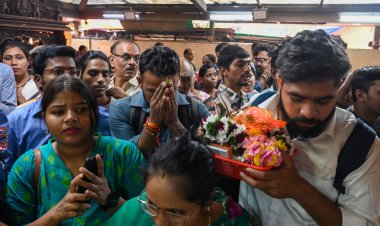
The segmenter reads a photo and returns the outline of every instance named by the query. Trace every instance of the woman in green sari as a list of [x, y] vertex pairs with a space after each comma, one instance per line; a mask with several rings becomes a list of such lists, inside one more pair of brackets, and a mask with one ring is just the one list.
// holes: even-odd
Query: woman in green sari
[[213, 170], [213, 163], [212, 154], [208, 148], [203, 144], [197, 141], [192, 140], [188, 134], [182, 137], [170, 140], [159, 147], [151, 158], [145, 173], [144, 181], [146, 186], [143, 192], [137, 197], [128, 201], [110, 218], [103, 225], [117, 226], [119, 225], [144, 226], [159, 225], [208, 226], [228, 226], [237, 225], [248, 226], [253, 225], [253, 221], [244, 209], [240, 205], [236, 203], [222, 191], [215, 187], [215, 180], [216, 176]]

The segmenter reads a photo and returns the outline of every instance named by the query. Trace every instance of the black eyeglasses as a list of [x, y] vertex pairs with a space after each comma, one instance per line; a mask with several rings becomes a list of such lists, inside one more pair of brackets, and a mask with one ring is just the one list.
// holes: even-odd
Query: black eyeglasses
[[134, 55], [136, 56], [132, 56], [129, 54], [125, 53], [121, 55], [117, 54], [113, 54], [114, 56], [121, 57], [124, 61], [128, 61], [132, 59], [133, 58], [136, 63], [139, 63], [140, 55], [141, 54]]
[[67, 75], [73, 77], [79, 77], [79, 71], [77, 69], [73, 68], [68, 69], [60, 68], [56, 67], [58, 68], [54, 68], [43, 70], [51, 74], [53, 74], [57, 76]]
[[94, 77], [100, 74], [102, 74], [103, 77], [110, 77], [114, 74], [111, 71], [107, 70], [102, 71], [94, 69], [89, 69], [91, 70], [87, 70], [87, 74], [92, 77]]

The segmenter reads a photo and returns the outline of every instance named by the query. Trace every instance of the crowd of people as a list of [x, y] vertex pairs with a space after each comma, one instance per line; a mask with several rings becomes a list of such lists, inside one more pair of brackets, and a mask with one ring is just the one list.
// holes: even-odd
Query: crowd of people
[[[303, 31], [279, 44], [271, 43], [252, 44], [251, 54], [237, 44], [219, 43], [214, 52], [202, 56], [202, 66], [197, 69], [193, 62], [196, 52], [192, 49], [185, 49], [182, 58], [172, 49], [160, 43], [143, 50], [133, 40], [121, 39], [114, 42], [110, 49], [110, 55], [81, 46], [77, 52], [70, 46], [45, 45], [31, 52], [22, 42], [10, 39], [1, 43], [0, 84], [0, 225], [191, 225], [195, 226], [306, 225], [380, 225], [380, 181], [380, 141], [377, 136], [380, 132], [380, 66], [368, 66], [352, 71], [344, 43], [341, 39], [322, 30]], [[202, 119], [214, 113], [220, 116], [233, 114], [249, 106], [258, 106], [272, 111], [275, 117], [287, 122], [286, 129], [298, 151], [292, 157], [284, 153], [282, 166], [268, 171], [249, 169], [241, 173], [242, 181], [220, 176], [213, 171], [213, 155], [199, 129]]]

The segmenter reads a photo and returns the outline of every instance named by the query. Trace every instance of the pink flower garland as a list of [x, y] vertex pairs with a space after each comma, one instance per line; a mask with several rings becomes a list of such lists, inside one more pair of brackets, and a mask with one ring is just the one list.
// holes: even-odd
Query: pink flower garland
[[246, 150], [243, 155], [242, 161], [246, 163], [251, 164], [258, 166], [263, 166], [267, 167], [269, 166], [276, 167], [281, 165], [282, 160], [282, 156], [277, 144], [278, 141], [273, 137], [269, 138], [263, 135], [256, 135], [249, 137], [245, 138], [244, 143], [244, 147]]

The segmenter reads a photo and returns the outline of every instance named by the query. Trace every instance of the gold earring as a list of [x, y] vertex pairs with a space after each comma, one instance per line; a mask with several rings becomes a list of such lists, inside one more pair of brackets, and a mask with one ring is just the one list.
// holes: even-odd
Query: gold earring
[[209, 217], [208, 222], [209, 220], [209, 222], [208, 226], [211, 226], [211, 207], [208, 207]]

